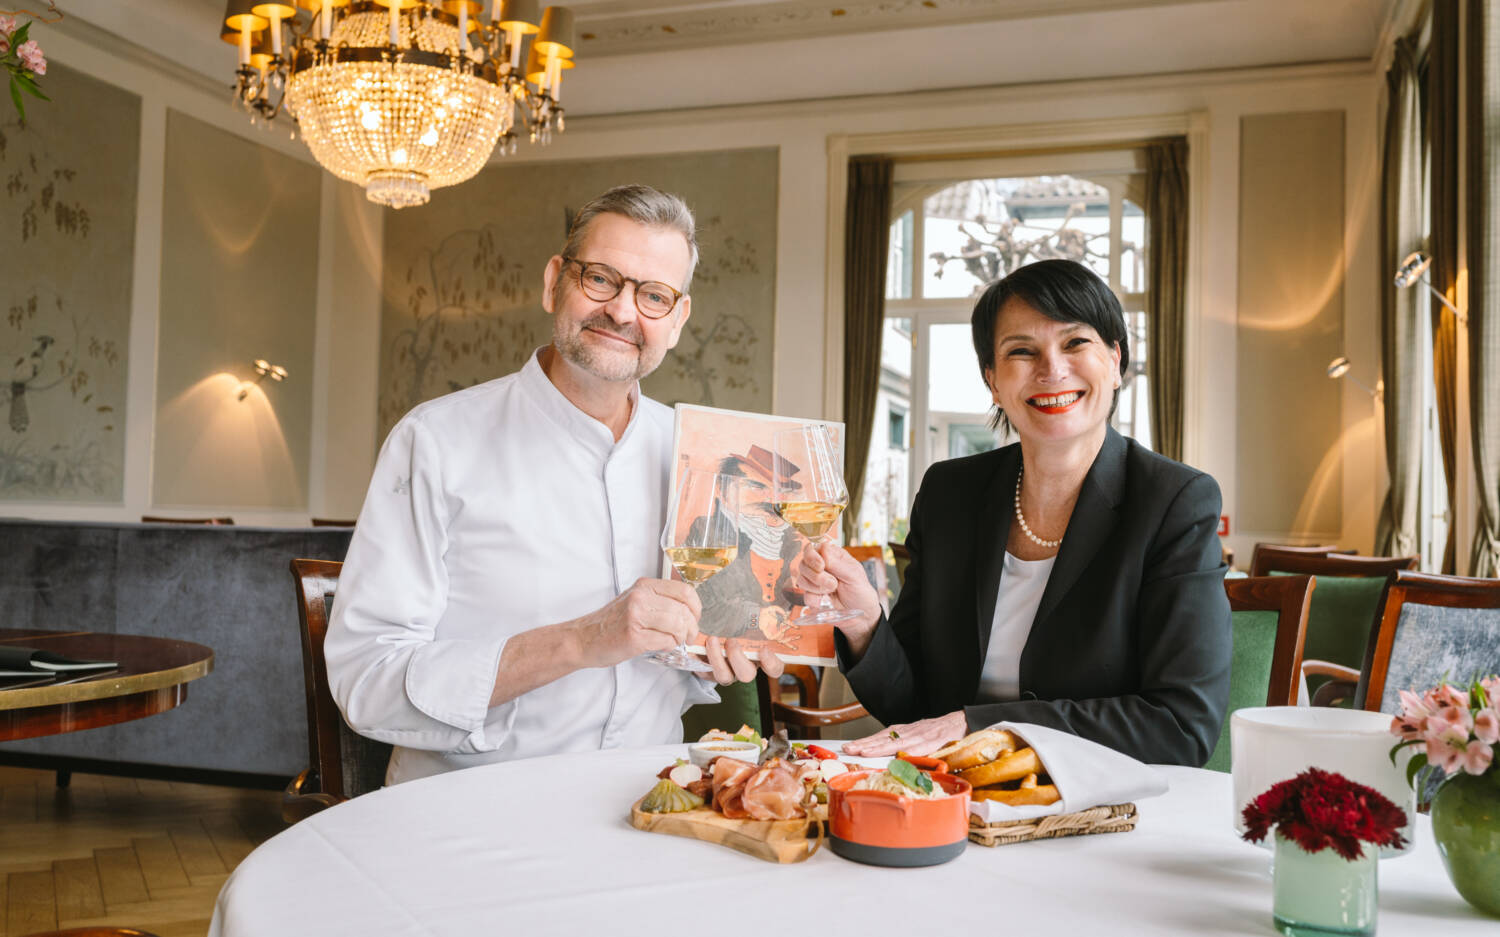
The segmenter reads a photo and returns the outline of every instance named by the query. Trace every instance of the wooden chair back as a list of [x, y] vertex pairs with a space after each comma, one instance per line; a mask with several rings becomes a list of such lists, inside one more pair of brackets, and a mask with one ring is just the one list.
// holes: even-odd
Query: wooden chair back
[[1296, 545], [1261, 543], [1256, 543], [1252, 551], [1249, 573], [1251, 577], [1267, 576], [1273, 571], [1290, 571], [1277, 564], [1308, 557], [1323, 557], [1332, 554], [1356, 555], [1356, 551], [1342, 550], [1337, 545]]
[[1399, 714], [1399, 690], [1422, 692], [1444, 679], [1466, 687], [1471, 678], [1500, 673], [1500, 579], [1485, 579], [1429, 574], [1405, 570], [1393, 573], [1385, 586], [1381, 614], [1372, 631], [1354, 699], [1362, 709]]
[[156, 937], [156, 935], [138, 929], [126, 927], [83, 927], [30, 934], [29, 937]]
[[188, 518], [180, 518], [160, 516], [144, 515], [140, 518], [142, 523], [190, 524], [197, 525], [222, 526], [234, 526], [235, 522], [232, 517]]
[[[1226, 579], [1224, 583], [1232, 614], [1249, 612], [1276, 612], [1275, 628], [1269, 663], [1257, 651], [1265, 646], [1265, 635], [1257, 623], [1237, 614], [1234, 623], [1236, 641], [1233, 663], [1230, 703], [1216, 748], [1205, 767], [1222, 771], [1230, 771], [1229, 718], [1236, 709], [1254, 706], [1288, 706], [1297, 704], [1300, 669], [1311, 597], [1315, 586], [1313, 577], [1303, 575]], [[1263, 699], [1255, 694], [1264, 679], [1267, 688]]]
[[288, 786], [283, 799], [283, 817], [292, 823], [310, 814], [381, 786], [392, 746], [361, 737], [347, 726], [331, 695], [324, 652], [329, 615], [342, 564], [335, 560], [295, 559], [290, 562], [296, 593], [302, 644], [309, 745], [309, 767]]
[[312, 527], [354, 527], [357, 522], [353, 519], [337, 519], [313, 517], [309, 519]]

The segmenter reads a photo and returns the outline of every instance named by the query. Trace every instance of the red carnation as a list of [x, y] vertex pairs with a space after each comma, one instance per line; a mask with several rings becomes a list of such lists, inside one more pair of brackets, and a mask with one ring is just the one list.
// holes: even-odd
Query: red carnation
[[1357, 859], [1362, 853], [1361, 842], [1368, 842], [1380, 847], [1402, 848], [1404, 841], [1398, 830], [1407, 823], [1404, 810], [1370, 787], [1353, 782], [1340, 774], [1311, 768], [1292, 779], [1277, 783], [1246, 806], [1243, 816], [1247, 828], [1243, 839], [1260, 842], [1273, 827], [1283, 836], [1295, 842], [1306, 852], [1315, 853], [1330, 847], [1346, 860]]

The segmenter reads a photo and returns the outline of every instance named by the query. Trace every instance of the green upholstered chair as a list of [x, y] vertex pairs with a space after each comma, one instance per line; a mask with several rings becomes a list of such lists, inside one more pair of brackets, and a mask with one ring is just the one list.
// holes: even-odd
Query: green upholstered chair
[[1225, 587], [1232, 611], [1233, 647], [1230, 700], [1217, 745], [1205, 768], [1226, 772], [1230, 770], [1230, 715], [1237, 709], [1270, 705], [1296, 705], [1302, 649], [1314, 582], [1310, 576], [1275, 576], [1225, 580]]
[[1396, 714], [1400, 712], [1400, 690], [1424, 691], [1446, 678], [1452, 684], [1466, 686], [1473, 677], [1500, 673], [1500, 579], [1481, 579], [1401, 571], [1393, 574], [1386, 585], [1381, 615], [1371, 632], [1368, 654], [1354, 697], [1362, 709]]
[[1309, 614], [1303, 658], [1313, 705], [1347, 704], [1366, 656], [1366, 646], [1372, 627], [1377, 618], [1386, 578], [1395, 571], [1415, 569], [1420, 557], [1363, 557], [1345, 554], [1314, 556], [1276, 550], [1270, 558], [1261, 557], [1262, 575], [1314, 575], [1318, 581]]
[[755, 727], [764, 733], [765, 727], [761, 717], [761, 709], [757, 685], [764, 681], [764, 674], [759, 672], [757, 681], [750, 683], [737, 683], [718, 687], [720, 702], [715, 704], [702, 704], [692, 707], [683, 715], [684, 741], [696, 741], [711, 728], [733, 732], [743, 725]]

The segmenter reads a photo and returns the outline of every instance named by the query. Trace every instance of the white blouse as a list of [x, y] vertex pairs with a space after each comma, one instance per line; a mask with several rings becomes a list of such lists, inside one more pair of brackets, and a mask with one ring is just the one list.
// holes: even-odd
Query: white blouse
[[361, 734], [397, 745], [386, 778], [394, 783], [461, 767], [554, 753], [645, 746], [680, 741], [682, 712], [693, 704], [718, 700], [710, 683], [637, 657], [609, 668], [581, 669], [502, 705], [489, 707], [498, 663], [509, 636], [600, 609], [641, 577], [659, 577], [663, 565], [658, 541], [665, 514], [673, 425], [672, 410], [635, 392], [630, 423], [617, 443], [609, 429], [575, 407], [547, 378], [534, 354], [520, 372], [421, 404], [395, 426], [382, 448], [342, 571], [325, 647], [331, 690], [347, 721]]
[[1020, 659], [1057, 556], [1035, 561], [1023, 560], [1006, 551], [989, 642], [979, 684], [979, 702], [1013, 701], [1020, 698]]

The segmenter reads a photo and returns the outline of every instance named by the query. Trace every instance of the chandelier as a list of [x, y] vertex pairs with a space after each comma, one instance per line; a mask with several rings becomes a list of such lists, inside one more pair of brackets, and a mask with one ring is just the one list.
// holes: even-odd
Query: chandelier
[[220, 38], [239, 47], [235, 99], [250, 112], [252, 123], [271, 123], [284, 114], [296, 123], [316, 160], [336, 177], [364, 186], [369, 200], [398, 209], [427, 203], [432, 189], [464, 182], [480, 170], [498, 145], [502, 155], [516, 151], [517, 112], [532, 143], [546, 143], [565, 127], [560, 97], [562, 70], [574, 68], [573, 14], [567, 7], [550, 6], [539, 16], [537, 0], [332, 0], [228, 0]]

